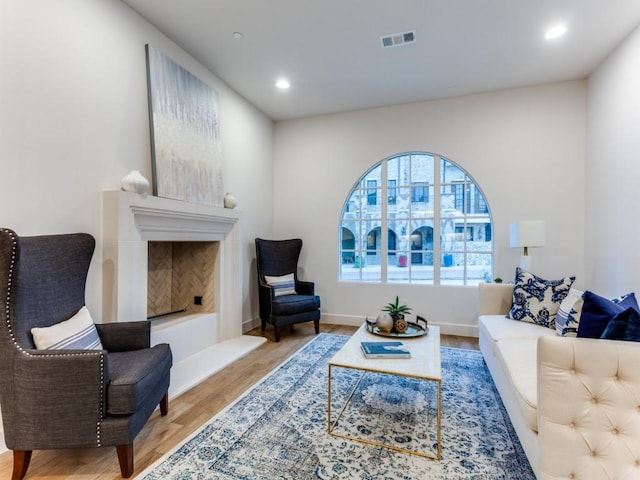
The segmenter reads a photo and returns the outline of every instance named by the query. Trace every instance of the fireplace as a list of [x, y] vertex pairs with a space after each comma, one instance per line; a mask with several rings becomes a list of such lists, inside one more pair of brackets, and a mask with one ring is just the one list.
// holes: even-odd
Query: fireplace
[[147, 318], [151, 320], [161, 319], [169, 315], [186, 315], [196, 313], [214, 313], [217, 302], [215, 295], [217, 290], [215, 281], [217, 277], [216, 272], [219, 242], [169, 242], [149, 241], [147, 245], [148, 258], [147, 283]]
[[[165, 342], [170, 343], [174, 357], [170, 392], [171, 396], [179, 394], [264, 342], [262, 338], [242, 335], [241, 251], [237, 223], [240, 216], [237, 211], [205, 205], [120, 191], [105, 191], [103, 195], [103, 322], [140, 321], [156, 315], [168, 305], [169, 311], [186, 310], [175, 314], [158, 316], [151, 321], [151, 344]], [[148, 286], [158, 267], [152, 259], [149, 272], [149, 254], [157, 251], [171, 252], [160, 263], [182, 262], [181, 257], [197, 256], [195, 263], [210, 262], [209, 268], [197, 274], [211, 281], [194, 289], [182, 288], [185, 283], [178, 281], [175, 289], [182, 290], [174, 299], [151, 298]], [[177, 267], [179, 277], [189, 273], [190, 267], [188, 262]], [[168, 279], [164, 278], [160, 283], [172, 282], [173, 273]], [[210, 259], [202, 260], [208, 254]]]

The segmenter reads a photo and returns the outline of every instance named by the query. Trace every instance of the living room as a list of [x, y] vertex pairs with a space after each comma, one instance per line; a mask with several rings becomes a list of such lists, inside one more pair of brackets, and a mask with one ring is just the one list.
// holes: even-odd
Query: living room
[[577, 288], [588, 288], [609, 297], [640, 289], [640, 278], [632, 267], [640, 258], [635, 243], [635, 160], [640, 154], [640, 139], [638, 135], [640, 28], [631, 29], [587, 76], [565, 81], [276, 122], [242, 97], [173, 41], [125, 4], [116, 0], [93, 2], [74, 0], [63, 2], [4, 2], [2, 6], [2, 143], [2, 225], [24, 235], [89, 232], [98, 240], [87, 283], [87, 305], [98, 323], [103, 309], [103, 191], [120, 190], [120, 180], [132, 169], [152, 178], [144, 46], [150, 42], [219, 92], [224, 187], [239, 200], [243, 331], [258, 325], [254, 238], [302, 238], [301, 276], [314, 281], [322, 302], [323, 323], [357, 325], [397, 294], [448, 334], [477, 336], [478, 293], [476, 288], [346, 283], [338, 281], [338, 227], [342, 206], [355, 181], [376, 162], [401, 152], [420, 151], [443, 154], [470, 173], [483, 190], [489, 204], [494, 232], [493, 274], [511, 280], [520, 251], [509, 248], [508, 225], [517, 220], [544, 219], [547, 233], [545, 247], [534, 250], [535, 271], [547, 279], [575, 274]]

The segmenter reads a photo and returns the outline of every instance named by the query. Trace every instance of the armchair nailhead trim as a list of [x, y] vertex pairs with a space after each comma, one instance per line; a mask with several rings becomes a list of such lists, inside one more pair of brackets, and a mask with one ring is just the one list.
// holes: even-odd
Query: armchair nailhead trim
[[11, 238], [12, 242], [12, 247], [10, 264], [7, 284], [5, 306], [6, 323], [9, 334], [13, 343], [21, 354], [36, 358], [60, 357], [61, 356], [69, 357], [82, 356], [91, 356], [100, 355], [100, 408], [99, 412], [101, 420], [96, 425], [96, 436], [97, 446], [101, 447], [100, 432], [101, 421], [103, 417], [104, 389], [104, 355], [97, 351], [93, 352], [81, 353], [49, 355], [45, 354], [34, 356], [27, 352], [17, 343], [11, 322], [11, 299], [13, 278], [16, 260], [17, 240], [14, 232], [4, 228], [0, 228], [0, 232], [8, 234]]
[[20, 346], [16, 342], [10, 320], [11, 316], [10, 302], [14, 269], [15, 265], [17, 242], [13, 231], [2, 228], [0, 231], [9, 235], [12, 241], [12, 250], [7, 285], [5, 305], [6, 323], [11, 338], [14, 344], [21, 350]]

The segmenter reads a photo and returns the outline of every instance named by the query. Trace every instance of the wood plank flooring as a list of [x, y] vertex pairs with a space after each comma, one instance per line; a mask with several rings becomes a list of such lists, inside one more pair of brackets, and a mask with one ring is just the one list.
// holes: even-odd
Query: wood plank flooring
[[[274, 343], [273, 328], [267, 327], [266, 336], [269, 341], [244, 357], [175, 399], [170, 399], [169, 412], [166, 417], [161, 417], [157, 409], [134, 442], [134, 476], [184, 440], [205, 422], [228, 405], [263, 377], [297, 351], [314, 337], [313, 324], [296, 325], [294, 334], [283, 328], [280, 343]], [[115, 447], [96, 449], [35, 451], [25, 480], [48, 479], [115, 480], [121, 478]], [[478, 349], [477, 338], [442, 335], [441, 345], [458, 348]], [[11, 478], [12, 466], [12, 452], [0, 454], [0, 478]], [[334, 325], [321, 325], [322, 332], [351, 335], [357, 327]], [[258, 328], [247, 333], [251, 335], [263, 336]]]

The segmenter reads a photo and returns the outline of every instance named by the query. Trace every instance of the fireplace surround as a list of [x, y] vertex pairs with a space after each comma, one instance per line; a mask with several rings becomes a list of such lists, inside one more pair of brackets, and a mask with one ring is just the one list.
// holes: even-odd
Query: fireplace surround
[[264, 338], [242, 335], [242, 264], [238, 225], [239, 211], [122, 191], [104, 191], [103, 196], [103, 299], [102, 322], [140, 321], [147, 318], [148, 242], [215, 242], [217, 255], [213, 282], [215, 305], [212, 311], [197, 311], [179, 315], [169, 315], [153, 321], [151, 331], [152, 344], [166, 342], [170, 344], [174, 355], [170, 393], [171, 397], [183, 392], [264, 342]]

